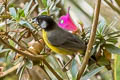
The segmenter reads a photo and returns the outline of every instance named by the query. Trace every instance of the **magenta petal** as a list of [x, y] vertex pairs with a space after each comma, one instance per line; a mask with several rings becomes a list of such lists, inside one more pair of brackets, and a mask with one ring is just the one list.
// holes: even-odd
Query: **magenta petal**
[[70, 16], [69, 11], [68, 12], [65, 16], [61, 16], [59, 19], [58, 25], [60, 25], [58, 26], [64, 29], [70, 31], [76, 31], [77, 29], [76, 25], [74, 24]]

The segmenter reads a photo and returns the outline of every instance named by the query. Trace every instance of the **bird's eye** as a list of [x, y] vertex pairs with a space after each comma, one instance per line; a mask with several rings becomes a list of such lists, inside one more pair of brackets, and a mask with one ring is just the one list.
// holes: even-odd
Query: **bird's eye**
[[64, 22], [64, 20], [61, 20], [60, 23], [63, 24]]

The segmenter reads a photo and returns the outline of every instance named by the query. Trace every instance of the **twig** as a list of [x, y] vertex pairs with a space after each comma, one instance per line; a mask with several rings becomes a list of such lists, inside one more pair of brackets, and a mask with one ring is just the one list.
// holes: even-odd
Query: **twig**
[[0, 39], [0, 43], [1, 41], [4, 45], [18, 53], [25, 56], [26, 57], [30, 58], [32, 60], [38, 61], [39, 59], [39, 61], [45, 58], [47, 56], [43, 55], [37, 55], [37, 56], [32, 54], [26, 53], [22, 51], [17, 49], [10, 45], [1, 38]]
[[120, 8], [120, 0], [115, 0], [115, 1]]
[[34, 39], [40, 43], [41, 45], [41, 43], [32, 30], [31, 33]]
[[[5, 0], [5, 13], [7, 16], [7, 2], [8, 4], [7, 0]], [[5, 21], [6, 31], [7, 33], [7, 18]]]
[[27, 32], [26, 30], [20, 37], [18, 40], [18, 43], [20, 41]]
[[[5, 71], [4, 71], [2, 75], [0, 75], [0, 78], [4, 77], [17, 69], [21, 64], [21, 63], [20, 63], [16, 65]], [[24, 64], [22, 64], [22, 65], [23, 65]]]
[[20, 54], [21, 54], [31, 59], [31, 60], [38, 61], [42, 60], [43, 62], [48, 68], [56, 77], [57, 78], [59, 79], [57, 80], [63, 80], [54, 70], [47, 62], [44, 58], [47, 56], [42, 55], [38, 55], [36, 56], [31, 54], [25, 53], [24, 52], [17, 49], [7, 43], [1, 38], [0, 37], [0, 42], [1, 42], [9, 48]]
[[90, 38], [89, 43], [88, 41], [88, 46], [86, 51], [85, 56], [83, 60], [83, 62], [77, 76], [77, 80], [81, 80], [80, 79], [85, 69], [91, 54], [90, 54], [92, 47], [94, 43], [96, 32], [98, 22], [100, 9], [101, 1], [102, 0], [97, 0], [97, 2], [94, 13], [94, 17], [92, 27]]
[[39, 67], [43, 69], [46, 74], [49, 78], [51, 80], [51, 78], [49, 74], [47, 72], [44, 66], [42, 65], [43, 66], [39, 65]]
[[8, 19], [12, 17], [8, 14], [4, 14], [6, 15], [0, 15], [0, 18], [4, 19]]
[[33, 52], [29, 50], [25, 47], [23, 46], [13, 38], [9, 35], [7, 35], [8, 37], [9, 38], [15, 42], [17, 45], [18, 43], [18, 47], [19, 45], [22, 49], [27, 51], [31, 53], [31, 54], [35, 54]]
[[104, 0], [110, 7], [120, 15], [120, 10], [108, 1], [109, 0]]
[[48, 63], [46, 60], [43, 60], [43, 62], [48, 68], [56, 77], [58, 80], [63, 80], [54, 70]]
[[62, 69], [64, 72], [69, 70], [66, 69], [66, 65], [67, 67], [69, 63], [70, 64], [73, 60], [75, 58], [75, 54], [73, 57], [72, 55], [72, 58], [64, 65]]

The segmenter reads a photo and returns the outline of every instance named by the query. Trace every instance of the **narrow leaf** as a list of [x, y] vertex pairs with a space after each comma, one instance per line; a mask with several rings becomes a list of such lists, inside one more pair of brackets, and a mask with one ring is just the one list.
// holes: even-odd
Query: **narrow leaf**
[[33, 66], [33, 62], [31, 60], [27, 60], [26, 62], [26, 66], [28, 69], [32, 69]]
[[118, 34], [120, 33], [120, 31], [117, 31], [107, 34], [109, 36], [113, 35]]
[[22, 20], [19, 22], [19, 24], [24, 26], [30, 29], [34, 29], [34, 28], [29, 22]]
[[19, 80], [21, 80], [25, 67], [26, 66], [23, 66], [20, 72], [19, 76]]
[[106, 44], [105, 46], [106, 50], [107, 50], [111, 53], [116, 54], [120, 54], [120, 48], [117, 47], [111, 44]]
[[4, 53], [5, 52], [10, 51], [10, 49], [2, 49], [4, 50], [0, 50], [0, 53]]
[[42, 2], [45, 8], [47, 7], [47, 0], [42, 0]]
[[73, 79], [71, 80], [76, 80], [76, 76], [78, 72], [78, 68], [77, 63], [75, 59], [73, 59], [72, 63], [71, 74], [72, 72], [72, 77]]
[[89, 79], [97, 73], [101, 71], [103, 68], [104, 70], [104, 66], [97, 68], [88, 73], [83, 77], [82, 76], [81, 80], [88, 80]]
[[9, 8], [10, 15], [14, 17], [15, 18], [16, 18], [16, 14], [17, 16], [16, 11], [14, 7], [10, 7], [12, 8]]
[[30, 0], [30, 2], [26, 4], [25, 9], [24, 7], [25, 11], [24, 9], [25, 15], [26, 16], [27, 16], [29, 12], [30, 7], [33, 1], [34, 0]]
[[115, 55], [114, 66], [114, 77], [115, 79], [113, 80], [120, 80], [120, 55]]

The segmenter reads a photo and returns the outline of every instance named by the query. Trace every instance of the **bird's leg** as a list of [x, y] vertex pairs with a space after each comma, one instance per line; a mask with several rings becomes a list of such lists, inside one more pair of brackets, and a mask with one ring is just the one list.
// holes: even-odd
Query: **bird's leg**
[[70, 64], [74, 58], [75, 56], [74, 54], [71, 59], [63, 66], [62, 70], [65, 72], [69, 70], [70, 69], [66, 69], [66, 65], [67, 67], [69, 63]]

